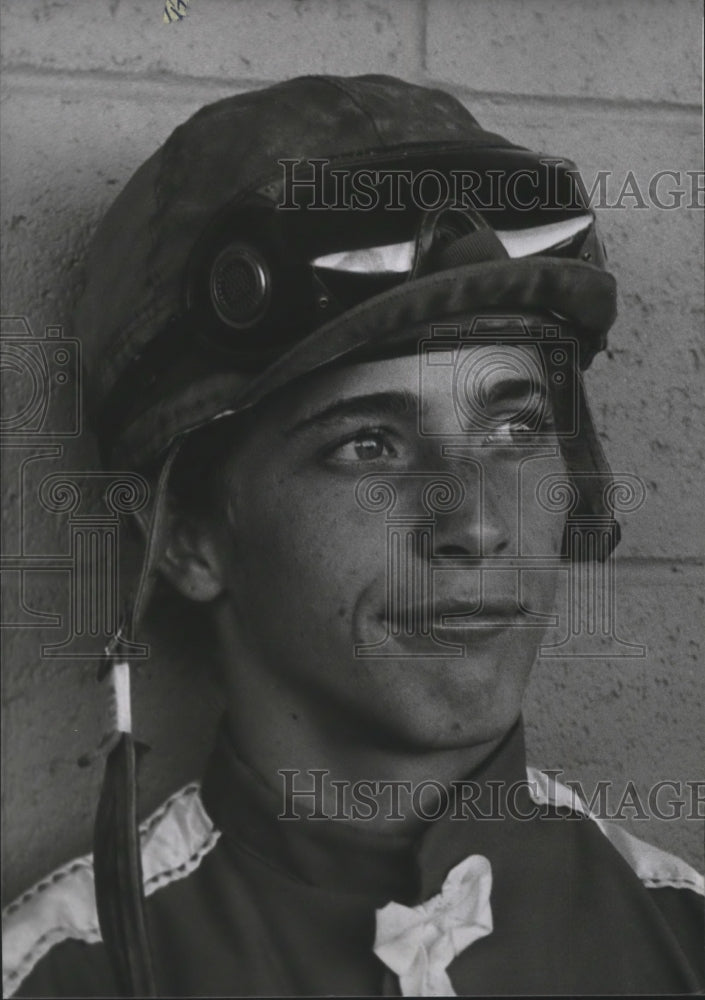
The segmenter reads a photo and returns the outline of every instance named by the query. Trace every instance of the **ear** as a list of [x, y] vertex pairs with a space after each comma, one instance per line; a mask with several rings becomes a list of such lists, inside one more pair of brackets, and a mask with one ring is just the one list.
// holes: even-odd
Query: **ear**
[[[167, 512], [166, 540], [158, 565], [158, 570], [178, 592], [188, 599], [199, 602], [209, 602], [221, 595], [225, 589], [224, 567], [220, 558], [222, 547], [217, 542], [215, 532], [204, 523], [173, 511]], [[136, 515], [142, 535], [146, 537], [148, 526], [142, 511]]]

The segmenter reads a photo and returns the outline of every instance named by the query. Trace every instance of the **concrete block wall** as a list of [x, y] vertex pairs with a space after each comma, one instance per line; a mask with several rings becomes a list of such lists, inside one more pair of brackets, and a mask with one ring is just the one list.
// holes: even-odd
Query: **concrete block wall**
[[[70, 336], [70, 310], [87, 241], [98, 219], [132, 172], [181, 121], [205, 102], [298, 74], [386, 72], [446, 88], [461, 98], [485, 126], [528, 146], [575, 159], [590, 183], [600, 170], [610, 170], [608, 201], [614, 205], [629, 170], [646, 196], [650, 178], [663, 169], [681, 173], [669, 186], [687, 187], [686, 171], [701, 171], [701, 6], [694, 0], [347, 0], [194, 0], [182, 24], [163, 25], [160, 0], [2, 0], [2, 315], [25, 316], [38, 337], [47, 325], [64, 324]], [[661, 779], [694, 780], [702, 777], [703, 465], [702, 212], [688, 206], [687, 194], [673, 211], [623, 198], [621, 207], [601, 207], [599, 219], [621, 290], [620, 314], [609, 349], [593, 366], [587, 381], [598, 429], [615, 470], [643, 477], [648, 502], [625, 520], [617, 567], [617, 609], [621, 638], [645, 646], [644, 658], [551, 659], [538, 662], [526, 706], [530, 759], [539, 766], [556, 766], [588, 788], [610, 779], [619, 791], [631, 779], [644, 791]], [[4, 865], [6, 899], [73, 854], [88, 850], [100, 766], [78, 767], [75, 761], [98, 743], [103, 697], [91, 660], [41, 657], [40, 645], [61, 640], [59, 619], [37, 620], [37, 613], [68, 614], [68, 579], [62, 569], [15, 571], [6, 575], [6, 619], [24, 626], [4, 629], [3, 703]], [[143, 769], [143, 806], [147, 811], [176, 786], [198, 775], [212, 737], [218, 704], [197, 649], [185, 654], [178, 635], [171, 649], [155, 640], [155, 657], [138, 671], [135, 696], [138, 730], [153, 747]], [[51, 441], [45, 438], [5, 453], [2, 536], [6, 555], [38, 556], [67, 552], [67, 517], [39, 509], [37, 482], [50, 471], [98, 468], [93, 443], [88, 435]], [[632, 822], [635, 831], [701, 865], [702, 824], [681, 817], [677, 822]], [[56, 397], [52, 421], [66, 427], [76, 391], [71, 381]], [[8, 413], [20, 412], [28, 386], [16, 378], [7, 386]]]

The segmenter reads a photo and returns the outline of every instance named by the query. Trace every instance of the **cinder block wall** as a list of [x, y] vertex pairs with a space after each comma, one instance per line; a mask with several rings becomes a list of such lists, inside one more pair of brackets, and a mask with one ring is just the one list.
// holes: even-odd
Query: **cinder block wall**
[[[607, 199], [613, 204], [630, 169], [642, 189], [659, 170], [696, 171], [701, 168], [700, 4], [694, 0], [368, 0], [194, 0], [184, 23], [165, 26], [156, 0], [2, 0], [3, 83], [2, 142], [3, 315], [25, 315], [38, 338], [47, 325], [64, 324], [70, 337], [70, 307], [87, 241], [97, 221], [137, 165], [193, 110], [222, 96], [299, 74], [389, 72], [419, 83], [438, 83], [461, 98], [484, 125], [534, 149], [572, 156], [591, 182], [599, 170], [612, 170]], [[643, 477], [648, 501], [625, 521], [617, 568], [617, 612], [621, 639], [646, 647], [642, 657], [540, 660], [526, 704], [530, 759], [539, 766], [555, 766], [590, 789], [600, 780], [612, 780], [618, 792], [632, 779], [643, 793], [659, 779], [692, 780], [702, 776], [702, 339], [702, 213], [686, 206], [667, 211], [626, 196], [620, 208], [601, 208], [600, 220], [614, 270], [621, 283], [621, 311], [609, 352], [595, 363], [588, 380], [596, 421], [615, 470]], [[5, 619], [17, 625], [4, 630], [4, 869], [7, 899], [59, 862], [88, 849], [100, 767], [77, 768], [77, 758], [94, 748], [100, 736], [102, 695], [91, 660], [41, 657], [41, 644], [58, 643], [66, 631], [64, 616], [68, 613], [68, 576], [55, 556], [70, 551], [68, 518], [39, 507], [37, 483], [52, 471], [99, 467], [89, 436], [50, 439], [40, 436], [5, 453], [3, 536], [5, 555], [22, 557], [6, 571]], [[197, 652], [178, 655], [157, 644], [155, 657], [138, 672], [136, 699], [139, 732], [153, 745], [144, 767], [144, 811], [150, 809], [171, 789], [199, 774], [218, 710]], [[683, 818], [673, 822], [631, 822], [633, 830], [701, 865], [702, 824]], [[70, 429], [73, 382], [53, 402], [52, 425]], [[19, 414], [32, 385], [10, 379], [6, 412]], [[27, 556], [48, 556], [53, 568], [27, 570]]]

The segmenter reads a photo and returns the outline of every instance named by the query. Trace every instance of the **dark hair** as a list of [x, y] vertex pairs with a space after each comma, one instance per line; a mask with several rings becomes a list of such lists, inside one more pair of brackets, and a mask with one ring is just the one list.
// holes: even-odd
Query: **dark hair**
[[226, 469], [228, 460], [242, 437], [245, 425], [249, 423], [246, 415], [238, 414], [217, 419], [185, 435], [170, 472], [168, 490], [171, 501], [184, 514], [198, 518], [203, 518], [224, 512], [226, 500]]

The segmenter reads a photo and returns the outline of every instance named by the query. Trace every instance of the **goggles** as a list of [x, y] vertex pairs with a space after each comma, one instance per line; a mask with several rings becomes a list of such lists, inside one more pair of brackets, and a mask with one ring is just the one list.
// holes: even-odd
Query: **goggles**
[[[306, 175], [269, 181], [244, 195], [222, 212], [196, 243], [183, 277], [181, 310], [125, 369], [105, 404], [102, 434], [108, 438], [134, 413], [135, 399], [147, 408], [153, 395], [164, 392], [172, 372], [186, 369], [233, 370], [257, 375], [320, 327], [377, 296], [428, 275], [478, 263], [544, 257], [588, 262], [603, 271], [606, 261], [593, 214], [576, 199], [567, 161], [554, 177], [555, 205], [526, 209], [534, 175], [525, 167], [507, 170], [504, 150], [505, 180], [524, 180], [524, 190], [516, 181], [512, 198], [478, 188], [470, 194], [466, 184], [457, 185], [458, 170], [430, 171], [422, 161], [410, 169], [377, 162], [375, 169], [336, 165], [319, 169], [314, 162]], [[465, 189], [462, 205], [455, 195], [431, 209], [419, 203], [424, 190], [418, 179], [433, 176], [438, 194], [450, 191], [438, 178], [454, 178], [456, 188]], [[346, 206], [340, 203], [340, 177], [365, 178], [367, 201], [351, 195]], [[397, 183], [390, 202], [390, 178], [406, 178], [404, 185]], [[472, 178], [486, 178], [487, 173], [475, 171]]]

